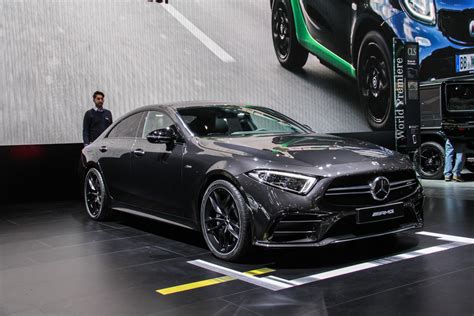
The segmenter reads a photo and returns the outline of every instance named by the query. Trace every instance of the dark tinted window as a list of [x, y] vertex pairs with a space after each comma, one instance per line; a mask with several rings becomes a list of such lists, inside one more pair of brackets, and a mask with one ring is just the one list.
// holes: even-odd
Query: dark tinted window
[[447, 106], [449, 111], [474, 111], [474, 83], [463, 83], [461, 84], [451, 84], [447, 85], [446, 89], [447, 95]]
[[434, 86], [426, 87], [421, 87], [420, 91], [421, 109], [421, 122], [422, 126], [427, 127], [440, 126], [441, 122], [441, 109], [440, 86], [438, 85]]
[[141, 112], [130, 116], [122, 120], [109, 132], [108, 137], [111, 138], [132, 138], [136, 137], [137, 131], [143, 112]]
[[269, 109], [260, 107], [226, 106], [192, 107], [179, 109], [178, 112], [191, 131], [198, 136], [205, 136], [209, 137], [216, 136], [243, 136], [261, 134], [273, 134], [304, 133], [309, 131], [301, 125], [279, 113]]

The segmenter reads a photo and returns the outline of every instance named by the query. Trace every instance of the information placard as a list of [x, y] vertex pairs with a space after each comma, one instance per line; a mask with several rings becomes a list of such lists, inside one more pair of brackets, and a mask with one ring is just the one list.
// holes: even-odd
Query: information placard
[[414, 42], [404, 42], [400, 39], [393, 39], [393, 88], [395, 131], [395, 142], [397, 151], [406, 153], [414, 151], [419, 148], [421, 140], [420, 137], [420, 109], [419, 86], [419, 70], [418, 43]]

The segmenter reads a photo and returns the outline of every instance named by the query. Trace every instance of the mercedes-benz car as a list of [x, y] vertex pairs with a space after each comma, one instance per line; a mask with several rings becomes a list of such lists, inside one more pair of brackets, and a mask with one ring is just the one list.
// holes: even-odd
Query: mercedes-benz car
[[312, 247], [395, 233], [423, 227], [423, 191], [409, 159], [393, 151], [368, 143], [318, 133], [278, 112], [265, 107], [204, 102], [148, 106], [136, 109], [119, 119], [96, 140], [82, 150], [83, 184], [85, 207], [89, 216], [95, 220], [103, 220], [116, 211], [138, 215], [202, 232], [209, 249], [216, 257], [227, 260], [239, 260], [256, 247]]
[[296, 69], [304, 66], [310, 53], [314, 54], [326, 66], [357, 80], [360, 99], [365, 109], [368, 122], [373, 129], [385, 129], [393, 126], [392, 74], [392, 48], [393, 38], [399, 38], [406, 41], [419, 43], [419, 80], [424, 82], [455, 77], [460, 78], [474, 74], [474, 2], [470, 0], [352, 0], [269, 0], [272, 7], [272, 28], [274, 48], [279, 61], [285, 68]]

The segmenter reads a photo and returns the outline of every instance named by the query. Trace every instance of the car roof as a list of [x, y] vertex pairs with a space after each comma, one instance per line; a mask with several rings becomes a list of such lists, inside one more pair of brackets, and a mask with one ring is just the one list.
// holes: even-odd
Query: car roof
[[228, 102], [206, 101], [181, 101], [183, 102], [178, 102], [158, 104], [143, 106], [135, 109], [133, 112], [145, 111], [146, 110], [171, 109], [177, 110], [179, 109], [193, 107], [216, 106], [234, 105], [235, 106], [246, 106], [250, 105], [237, 102]]

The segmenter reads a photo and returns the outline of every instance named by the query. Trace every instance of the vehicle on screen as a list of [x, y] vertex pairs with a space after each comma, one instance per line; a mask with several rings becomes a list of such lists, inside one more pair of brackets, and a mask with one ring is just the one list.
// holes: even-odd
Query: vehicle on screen
[[297, 69], [304, 66], [310, 52], [318, 57], [322, 64], [357, 80], [360, 100], [365, 109], [368, 122], [373, 129], [385, 129], [393, 127], [392, 74], [392, 46], [393, 38], [399, 38], [406, 41], [419, 43], [419, 77], [422, 82], [474, 75], [474, 2], [470, 0], [353, 0], [270, 0], [272, 11], [272, 28], [274, 48], [279, 62], [288, 69]]
[[452, 142], [464, 144], [465, 162], [465, 168], [474, 173], [474, 77], [470, 80], [449, 80], [442, 82], [435, 82], [422, 85], [420, 91], [423, 101], [421, 104], [421, 145], [415, 155], [416, 169], [421, 177], [427, 179], [441, 179], [444, 177], [445, 155], [445, 144], [448, 137]]
[[101, 220], [110, 216], [113, 210], [151, 218], [202, 232], [209, 249], [216, 257], [227, 260], [240, 260], [257, 247], [313, 247], [394, 233], [423, 227], [423, 195], [421, 186], [409, 159], [393, 151], [367, 143], [313, 132], [310, 128], [266, 107], [207, 103], [182, 103], [171, 105], [158, 105], [139, 108], [120, 118], [93, 143], [82, 150], [84, 202], [87, 212], [92, 219]]

